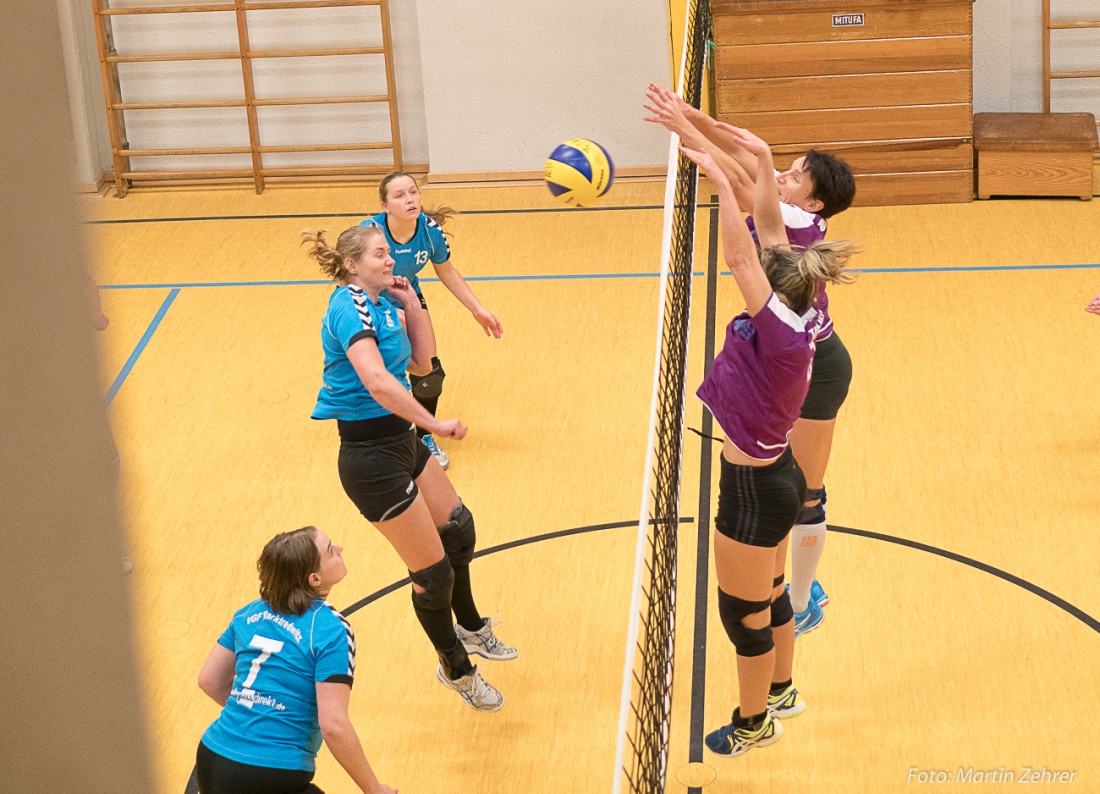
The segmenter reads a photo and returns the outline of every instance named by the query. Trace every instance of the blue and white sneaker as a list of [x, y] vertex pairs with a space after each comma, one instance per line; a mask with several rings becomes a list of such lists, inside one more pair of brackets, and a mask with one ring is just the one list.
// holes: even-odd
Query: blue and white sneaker
[[444, 470], [449, 469], [449, 457], [439, 446], [430, 433], [422, 437], [422, 442]]
[[456, 636], [463, 644], [468, 654], [477, 654], [488, 660], [511, 660], [518, 656], [517, 649], [502, 642], [493, 632], [493, 628], [497, 623], [492, 622], [489, 618], [485, 618], [482, 628], [475, 632], [468, 631], [458, 623], [455, 627]]
[[796, 639], [801, 635], [817, 629], [823, 621], [824, 617], [824, 613], [819, 603], [811, 597], [808, 603], [806, 611], [799, 613], [795, 613], [795, 637]]
[[454, 680], [449, 679], [441, 664], [437, 668], [437, 679], [445, 686], [459, 693], [465, 703], [475, 710], [490, 712], [499, 710], [503, 705], [504, 697], [498, 690], [483, 679], [475, 665], [469, 674]]
[[810, 597], [811, 600], [816, 602], [819, 606], [823, 607], [829, 603], [829, 597], [820, 584], [816, 579], [814, 579], [811, 586]]
[[705, 738], [705, 743], [712, 752], [725, 757], [736, 757], [755, 747], [767, 746], [779, 740], [783, 731], [780, 721], [769, 711], [765, 713], [765, 718], [757, 728], [735, 728], [733, 724], [726, 725], [708, 734]]

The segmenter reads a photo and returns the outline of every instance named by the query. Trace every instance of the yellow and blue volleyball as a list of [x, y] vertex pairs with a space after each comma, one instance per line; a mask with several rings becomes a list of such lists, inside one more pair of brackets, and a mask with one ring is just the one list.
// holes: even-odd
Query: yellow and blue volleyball
[[596, 205], [610, 188], [614, 178], [614, 167], [611, 156], [601, 145], [586, 139], [571, 139], [558, 146], [546, 161], [545, 180], [552, 194], [567, 205], [584, 207]]

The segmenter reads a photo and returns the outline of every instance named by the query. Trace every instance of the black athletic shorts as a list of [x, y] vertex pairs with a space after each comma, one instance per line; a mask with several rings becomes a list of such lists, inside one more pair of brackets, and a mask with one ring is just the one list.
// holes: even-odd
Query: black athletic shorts
[[377, 522], [397, 517], [412, 504], [419, 492], [415, 480], [423, 471], [431, 455], [408, 421], [391, 414], [385, 417], [357, 422], [338, 422], [341, 438], [341, 443], [338, 461], [339, 475], [345, 492], [368, 521]]
[[834, 331], [830, 336], [817, 344], [812, 368], [810, 385], [800, 413], [800, 418], [815, 420], [831, 420], [836, 418], [840, 409], [846, 398], [852, 378], [852, 363], [848, 352], [839, 336]]
[[776, 461], [766, 466], [758, 467], [731, 464], [722, 456], [718, 506], [715, 523], [717, 531], [730, 539], [753, 546], [772, 548], [777, 547], [788, 534], [798, 518], [805, 498], [806, 480], [789, 447]]
[[200, 794], [324, 794], [323, 790], [311, 783], [314, 776], [313, 771], [289, 770], [247, 765], [226, 758], [214, 752], [200, 741], [196, 758], [196, 778]]
[[426, 311], [428, 310], [428, 306], [425, 298], [422, 293], [417, 293], [417, 296], [422, 307]]

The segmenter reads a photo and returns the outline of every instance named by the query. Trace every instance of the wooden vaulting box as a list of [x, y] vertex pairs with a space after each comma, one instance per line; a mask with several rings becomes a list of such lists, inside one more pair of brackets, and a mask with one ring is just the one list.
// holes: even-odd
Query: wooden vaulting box
[[870, 0], [853, 4], [843, 0], [711, 0], [716, 45], [716, 106], [718, 119], [750, 128], [771, 144], [780, 169], [812, 147], [836, 154], [850, 163], [857, 180], [856, 205], [913, 204], [972, 201], [973, 197], [972, 92], [972, 0]]

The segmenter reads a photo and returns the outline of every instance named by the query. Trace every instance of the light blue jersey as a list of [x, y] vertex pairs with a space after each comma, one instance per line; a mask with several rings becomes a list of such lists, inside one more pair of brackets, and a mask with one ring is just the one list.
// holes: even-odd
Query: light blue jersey
[[423, 212], [418, 216], [416, 231], [411, 240], [405, 243], [397, 243], [392, 236], [388, 225], [386, 213], [382, 213], [361, 222], [360, 226], [375, 225], [382, 229], [391, 248], [391, 256], [395, 260], [394, 273], [409, 280], [417, 294], [421, 294], [417, 275], [429, 261], [439, 265], [450, 259], [450, 250], [442, 229], [436, 222]]
[[375, 339], [388, 372], [409, 389], [406, 371], [411, 355], [411, 343], [399, 319], [400, 304], [386, 292], [382, 292], [376, 305], [360, 287], [343, 286], [333, 292], [322, 325], [322, 344], [324, 352], [323, 384], [311, 417], [315, 419], [337, 419], [353, 421], [382, 417], [391, 413], [372, 398], [347, 356], [347, 350], [354, 343], [364, 338]]
[[328, 602], [316, 599], [303, 617], [272, 612], [264, 601], [256, 600], [237, 612], [218, 643], [236, 654], [235, 675], [230, 696], [219, 718], [205, 732], [201, 741], [213, 752], [238, 763], [277, 769], [314, 771], [315, 757], [322, 742], [318, 719], [315, 683], [353, 683], [356, 650], [354, 632], [344, 617]]

